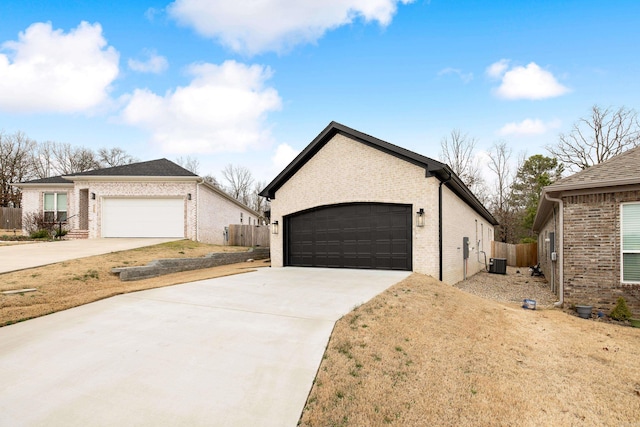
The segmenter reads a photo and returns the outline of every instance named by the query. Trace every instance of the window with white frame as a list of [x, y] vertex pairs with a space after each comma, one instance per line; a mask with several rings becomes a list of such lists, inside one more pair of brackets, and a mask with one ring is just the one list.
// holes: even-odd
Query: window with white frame
[[622, 263], [622, 281], [627, 282], [640, 283], [640, 203], [628, 203], [622, 205], [621, 215]]
[[44, 217], [46, 222], [58, 222], [60, 221], [65, 222], [67, 218], [67, 193], [44, 193]]

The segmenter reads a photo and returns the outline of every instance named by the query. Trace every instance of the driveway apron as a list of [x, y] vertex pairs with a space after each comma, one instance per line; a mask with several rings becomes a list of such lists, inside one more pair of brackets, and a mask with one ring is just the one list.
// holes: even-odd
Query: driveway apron
[[408, 276], [410, 272], [301, 268], [262, 268], [255, 272], [122, 295], [0, 329], [0, 425], [55, 426], [81, 425], [88, 426], [137, 425], [144, 426], [296, 426], [335, 322], [355, 307]]

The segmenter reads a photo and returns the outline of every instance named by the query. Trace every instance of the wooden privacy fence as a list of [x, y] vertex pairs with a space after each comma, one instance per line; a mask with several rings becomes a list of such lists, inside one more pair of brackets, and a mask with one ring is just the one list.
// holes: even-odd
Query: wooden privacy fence
[[20, 230], [22, 227], [22, 208], [0, 207], [0, 229], [4, 229], [9, 230], [16, 229]]
[[269, 227], [267, 226], [231, 224], [233, 225], [229, 225], [228, 240], [227, 244], [233, 246], [269, 247], [270, 245]]
[[510, 244], [496, 241], [492, 241], [492, 258], [503, 258], [507, 259], [507, 265], [515, 267], [526, 267], [538, 264], [537, 263], [537, 243], [519, 244]]

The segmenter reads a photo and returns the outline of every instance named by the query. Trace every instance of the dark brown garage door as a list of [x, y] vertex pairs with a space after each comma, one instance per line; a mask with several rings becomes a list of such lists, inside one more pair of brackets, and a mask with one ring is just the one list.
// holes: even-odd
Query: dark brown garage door
[[367, 203], [329, 206], [295, 214], [285, 218], [285, 265], [292, 266], [327, 267], [399, 270], [412, 270], [412, 215], [411, 205], [381, 204], [371, 204]]

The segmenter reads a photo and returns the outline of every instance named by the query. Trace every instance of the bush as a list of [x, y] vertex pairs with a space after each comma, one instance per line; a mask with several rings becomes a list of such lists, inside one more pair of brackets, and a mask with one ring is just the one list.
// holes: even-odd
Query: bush
[[632, 316], [632, 314], [628, 307], [627, 307], [625, 299], [623, 297], [619, 297], [616, 305], [610, 314], [610, 317], [615, 320], [622, 321], [630, 319]]
[[49, 231], [45, 229], [39, 229], [41, 230], [37, 230], [30, 233], [30, 237], [33, 239], [37, 239], [50, 238], [51, 236]]

